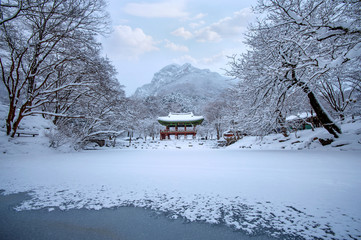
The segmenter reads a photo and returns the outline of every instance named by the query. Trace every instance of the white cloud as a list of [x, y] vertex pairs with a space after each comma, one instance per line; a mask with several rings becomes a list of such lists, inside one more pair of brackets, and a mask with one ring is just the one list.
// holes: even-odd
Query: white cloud
[[188, 17], [189, 14], [185, 11], [185, 0], [171, 0], [167, 1], [152, 3], [129, 3], [125, 6], [124, 11], [129, 14], [134, 16], [152, 18], [181, 18]]
[[[200, 27], [206, 23], [203, 21], [201, 21], [188, 24], [191, 28], [196, 29], [191, 32], [182, 27], [178, 29], [171, 33], [176, 36], [180, 36], [186, 39], [193, 38], [200, 42], [219, 42], [225, 38], [229, 38], [240, 37], [241, 33], [246, 30], [249, 22], [254, 19], [254, 15], [249, 7], [236, 12], [234, 12], [232, 16], [221, 19], [218, 21], [207, 26]], [[204, 15], [199, 15], [202, 17]]]
[[197, 41], [202, 42], [210, 41], [211, 42], [218, 42], [222, 40], [222, 37], [215, 31], [210, 27], [206, 27], [199, 30], [195, 31], [195, 34]]
[[186, 28], [182, 27], [175, 30], [176, 31], [171, 32], [172, 35], [182, 37], [187, 40], [188, 39], [192, 38], [193, 36], [193, 34], [189, 31], [185, 30], [185, 29]]
[[209, 69], [212, 71], [218, 72], [222, 74], [226, 74], [224, 69], [226, 69], [229, 62], [230, 61], [228, 57], [233, 55], [235, 53], [240, 53], [245, 51], [245, 50], [244, 46], [240, 48], [228, 48], [222, 51], [210, 56], [205, 56], [197, 58], [194, 57], [188, 54], [186, 54], [178, 58], [171, 60], [175, 63], [179, 64], [190, 63], [196, 67], [201, 68]]
[[189, 55], [184, 55], [176, 59], [173, 59], [174, 62], [178, 64], [191, 63], [193, 65], [197, 66], [198, 64], [198, 60]]
[[159, 50], [156, 46], [156, 43], [151, 36], [145, 34], [142, 29], [138, 28], [133, 29], [129, 26], [123, 25], [119, 25], [114, 27], [114, 31], [110, 39], [105, 42], [105, 49], [108, 55], [116, 59], [124, 57], [129, 58], [136, 58], [144, 53]]
[[197, 14], [193, 19], [195, 20], [205, 18], [203, 17], [207, 16], [207, 14], [201, 13]]
[[178, 45], [174, 43], [169, 41], [170, 40], [165, 40], [165, 47], [174, 51], [180, 51], [187, 52], [189, 51], [188, 47], [187, 47], [183, 45]]
[[210, 65], [217, 63], [223, 62], [227, 59], [227, 55], [223, 50], [221, 53], [208, 57], [201, 59], [201, 61], [203, 64]]
[[224, 37], [231, 37], [239, 34], [246, 29], [248, 23], [254, 16], [251, 9], [250, 8], [246, 8], [234, 13], [232, 17], [226, 17], [211, 25], [210, 26], [211, 29]]
[[196, 66], [203, 68], [209, 68], [218, 69], [225, 66], [228, 61], [227, 57], [231, 54], [227, 51], [223, 51], [219, 53], [212, 56], [206, 57], [201, 58], [197, 59], [188, 54], [172, 60], [174, 61], [174, 62], [179, 64], [190, 63]]
[[200, 20], [202, 21], [194, 22], [190, 23], [189, 26], [194, 29], [197, 28], [199, 28], [200, 27], [206, 23], [204, 20]]

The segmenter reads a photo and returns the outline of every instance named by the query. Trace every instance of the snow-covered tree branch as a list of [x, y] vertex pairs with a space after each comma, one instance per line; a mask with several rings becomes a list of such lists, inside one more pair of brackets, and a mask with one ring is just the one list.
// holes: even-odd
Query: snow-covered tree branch
[[[279, 0], [260, 0], [256, 9], [266, 17], [250, 28], [246, 42], [250, 49], [246, 54], [233, 57], [230, 66], [229, 75], [240, 79], [243, 93], [247, 93], [254, 100], [253, 109], [262, 109], [269, 112], [272, 118], [271, 122], [277, 122], [280, 114], [284, 116], [286, 100], [293, 94], [300, 91], [308, 96], [310, 104], [325, 128], [336, 137], [342, 132], [340, 128], [319, 101], [319, 86], [329, 86], [334, 79], [325, 77], [335, 69], [343, 66], [350, 61], [360, 60], [361, 54], [360, 48], [361, 44], [360, 2], [354, 1], [306, 0], [297, 1]], [[361, 70], [356, 64], [350, 71], [356, 72]]]
[[[6, 121], [7, 135], [15, 136], [16, 131], [23, 117], [31, 114], [33, 109], [48, 103], [50, 96], [70, 88], [74, 88], [74, 84], [83, 85], [85, 79], [76, 79], [82, 82], [63, 81], [61, 77], [55, 75], [66, 65], [82, 62], [90, 61], [88, 56], [99, 48], [94, 39], [95, 35], [105, 33], [107, 28], [107, 20], [104, 8], [105, 4], [103, 0], [91, 0], [87, 1], [73, 0], [69, 1], [51, 0], [43, 0], [39, 1], [17, 1], [18, 8], [14, 16], [10, 14], [0, 25], [2, 34], [0, 38], [1, 50], [2, 48], [0, 59], [2, 80], [8, 93], [9, 101], [9, 112]], [[13, 8], [16, 4], [8, 2], [1, 9]]]

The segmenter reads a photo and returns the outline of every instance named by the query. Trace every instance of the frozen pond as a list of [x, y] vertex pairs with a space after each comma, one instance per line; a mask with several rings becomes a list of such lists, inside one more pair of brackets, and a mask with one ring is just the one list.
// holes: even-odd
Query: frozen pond
[[55, 210], [50, 212], [46, 209], [38, 210], [16, 212], [12, 208], [28, 197], [25, 193], [4, 196], [0, 195], [0, 237], [2, 240], [23, 239], [21, 240], [34, 239], [40, 240], [45, 239], [87, 239], [91, 240], [100, 239], [114, 239], [143, 240], [155, 239], [160, 240], [164, 239], [184, 240], [188, 239], [207, 240], [234, 240], [238, 239], [245, 240], [251, 239], [254, 240], [271, 239], [268, 237], [262, 236], [250, 237], [240, 232], [236, 232], [229, 228], [223, 225], [214, 225], [196, 222], [188, 223], [181, 219], [172, 220], [168, 218], [163, 214], [141, 208], [129, 207], [122, 207], [114, 209], [89, 210], [83, 209], [69, 210], [65, 211]]
[[[0, 189], [5, 190], [4, 195], [28, 192], [30, 197], [14, 206], [18, 210], [11, 221], [3, 220], [7, 224], [17, 224], [23, 231], [6, 227], [13, 234], [20, 234], [31, 230], [37, 234], [46, 234], [41, 229], [49, 229], [49, 233], [57, 232], [59, 228], [64, 229], [71, 229], [78, 233], [96, 230], [92, 237], [96, 237], [98, 233], [129, 234], [143, 235], [148, 239], [160, 233], [155, 239], [174, 239], [172, 235], [195, 237], [199, 230], [199, 237], [194, 239], [211, 239], [207, 233], [215, 239], [232, 239], [234, 233], [238, 240], [240, 232], [253, 236], [263, 234], [284, 239], [285, 235], [310, 239], [323, 239], [327, 240], [340, 239], [361, 239], [361, 211], [360, 206], [361, 164], [359, 151], [338, 152], [332, 151], [265, 151], [229, 150], [196, 150], [192, 151], [172, 150], [115, 150], [91, 151], [73, 153], [33, 154], [4, 155], [0, 160]], [[193, 224], [183, 224], [185, 219]], [[145, 208], [155, 210], [145, 212]], [[138, 207], [129, 209], [128, 205]], [[12, 239], [24, 239], [20, 236]], [[67, 220], [62, 224], [63, 217]], [[240, 230], [233, 233], [232, 229]], [[133, 237], [128, 239], [143, 239]], [[45, 220], [34, 221], [38, 218]]]

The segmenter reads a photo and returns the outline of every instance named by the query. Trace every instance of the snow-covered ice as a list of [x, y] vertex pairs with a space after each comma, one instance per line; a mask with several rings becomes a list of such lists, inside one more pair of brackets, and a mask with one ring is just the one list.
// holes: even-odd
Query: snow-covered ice
[[260, 231], [275, 236], [283, 234], [298, 235], [308, 239], [318, 238], [327, 239], [356, 239], [361, 237], [361, 176], [361, 168], [360, 151], [261, 151], [200, 149], [189, 151], [175, 150], [120, 150], [90, 151], [75, 153], [21, 154], [2, 154], [0, 162], [0, 189], [5, 190], [5, 194], [21, 192], [31, 192], [32, 199], [24, 202], [15, 209], [22, 210], [45, 208], [51, 209], [58, 208], [64, 210], [75, 208], [101, 209], [122, 206], [139, 206], [165, 212], [172, 218], [182, 217], [192, 221], [205, 221], [211, 223], [224, 223], [231, 227], [255, 234]]

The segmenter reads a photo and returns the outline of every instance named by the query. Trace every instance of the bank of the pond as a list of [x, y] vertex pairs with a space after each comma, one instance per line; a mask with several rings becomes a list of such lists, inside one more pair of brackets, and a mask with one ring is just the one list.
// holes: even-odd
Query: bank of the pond
[[190, 240], [194, 239], [201, 240], [220, 240], [265, 240], [270, 238], [266, 236], [257, 236], [251, 237], [246, 235], [241, 232], [236, 232], [229, 228], [223, 225], [214, 225], [196, 222], [187, 223], [181, 219], [169, 219], [163, 214], [142, 208], [124, 207], [113, 209], [90, 210], [82, 209], [75, 209], [64, 211], [56, 209], [50, 211], [47, 209], [17, 212], [13, 208], [21, 202], [30, 197], [25, 193], [18, 193], [20, 194], [0, 195], [0, 240], [12, 240], [16, 239], [27, 240], [46, 240], [50, 239], [54, 240], [58, 239], [77, 240], [85, 239], [90, 240], [150, 240], [154, 239], [159, 240]]

